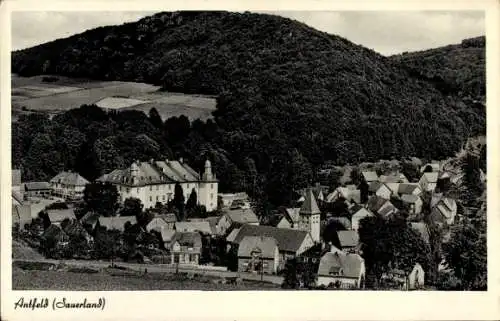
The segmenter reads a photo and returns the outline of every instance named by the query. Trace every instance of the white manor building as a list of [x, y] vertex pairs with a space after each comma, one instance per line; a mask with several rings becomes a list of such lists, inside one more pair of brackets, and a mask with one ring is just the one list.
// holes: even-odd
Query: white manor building
[[104, 182], [108, 182], [116, 186], [120, 195], [120, 201], [123, 203], [126, 199], [131, 197], [138, 198], [142, 201], [144, 208], [154, 207], [157, 202], [165, 204], [174, 198], [175, 184], [179, 183], [183, 190], [186, 203], [193, 189], [196, 191], [198, 204], [205, 206], [207, 211], [213, 211], [217, 209], [218, 181], [212, 171], [210, 160], [205, 161], [205, 169], [203, 174], [201, 175], [180, 159], [179, 161], [166, 160], [143, 162], [135, 161], [129, 168], [123, 169], [117, 169], [100, 177], [97, 181]]

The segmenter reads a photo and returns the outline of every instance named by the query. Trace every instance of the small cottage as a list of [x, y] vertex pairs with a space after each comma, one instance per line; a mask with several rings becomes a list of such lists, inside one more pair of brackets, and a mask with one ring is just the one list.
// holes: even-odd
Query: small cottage
[[366, 271], [363, 258], [357, 254], [351, 254], [345, 253], [337, 249], [333, 248], [332, 251], [325, 253], [320, 260], [317, 276], [317, 286], [329, 286], [342, 289], [364, 288]]
[[51, 187], [49, 182], [38, 181], [35, 181], [31, 182], [27, 182], [23, 184], [24, 186], [24, 192], [27, 197], [46, 197], [50, 196], [51, 192]]
[[381, 198], [388, 199], [386, 200], [390, 199], [391, 195], [392, 195], [392, 191], [386, 184], [381, 182], [375, 181], [370, 184], [368, 190], [370, 194], [375, 195]]
[[60, 225], [62, 221], [67, 220], [65, 219], [72, 220], [76, 220], [76, 217], [73, 209], [51, 209], [53, 210], [48, 210], [46, 211], [47, 215], [46, 218], [48, 218], [49, 224], [58, 225]]
[[352, 229], [357, 231], [358, 230], [360, 225], [360, 221], [366, 217], [371, 217], [375, 215], [372, 212], [365, 208], [360, 206], [359, 206], [355, 208], [354, 209], [351, 219], [351, 223]]
[[279, 252], [276, 240], [272, 237], [252, 236], [245, 236], [241, 241], [238, 248], [238, 271], [241, 272], [260, 273], [267, 274], [273, 274], [277, 273], [279, 262]]
[[170, 250], [172, 258], [172, 262], [182, 264], [198, 265], [201, 254], [202, 246], [202, 239], [200, 233], [196, 232], [176, 232], [171, 242]]
[[238, 227], [244, 224], [255, 225], [259, 225], [259, 220], [255, 213], [250, 209], [231, 209], [223, 212], [223, 214], [220, 219], [218, 223], [218, 233], [221, 235], [225, 235], [229, 230], [233, 228]]

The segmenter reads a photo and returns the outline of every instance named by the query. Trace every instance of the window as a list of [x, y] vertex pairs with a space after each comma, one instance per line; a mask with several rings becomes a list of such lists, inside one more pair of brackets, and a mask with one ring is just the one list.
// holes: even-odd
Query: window
[[211, 199], [213, 199], [213, 193], [211, 193], [210, 196]]
[[150, 191], [152, 191], [152, 186], [150, 186]]
[[152, 196], [149, 197], [150, 203], [152, 200]]
[[159, 189], [159, 185], [157, 185], [156, 188], [157, 192]]
[[188, 185], [187, 183], [187, 189], [191, 188], [190, 187], [189, 183]]
[[212, 182], [211, 187], [212, 190], [214, 188], [214, 184]]
[[156, 196], [156, 201], [160, 200], [159, 199], [159, 196]]
[[137, 193], [139, 193], [139, 188], [136, 189]]
[[163, 200], [164, 202], [165, 200], [165, 196], [164, 194], [162, 198]]
[[130, 188], [127, 188], [127, 193], [130, 193]]

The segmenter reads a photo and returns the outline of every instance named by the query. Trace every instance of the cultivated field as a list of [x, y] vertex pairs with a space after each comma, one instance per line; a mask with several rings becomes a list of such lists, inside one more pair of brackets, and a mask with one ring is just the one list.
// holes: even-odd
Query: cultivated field
[[148, 113], [151, 108], [155, 107], [163, 119], [175, 116], [184, 115], [191, 119], [199, 118], [204, 120], [211, 117], [211, 113], [215, 108], [216, 102], [213, 97], [200, 95], [191, 95], [159, 91], [160, 87], [142, 83], [110, 81], [95, 81], [84, 79], [76, 79], [59, 76], [53, 77], [50, 82], [46, 82], [47, 76], [21, 77], [12, 74], [12, 108], [13, 116], [25, 112], [41, 112], [53, 114], [70, 109], [79, 107], [84, 104], [96, 104], [102, 108], [113, 109], [129, 109], [140, 110]]
[[17, 290], [48, 290], [71, 291], [117, 291], [174, 290], [280, 290], [279, 286], [267, 283], [243, 281], [238, 284], [222, 284], [219, 279], [211, 277], [201, 276], [191, 278], [184, 275], [179, 275], [164, 273], [150, 273], [146, 274], [139, 272], [114, 272], [109, 269], [105, 269], [95, 273], [83, 273], [67, 271], [58, 271], [24, 270], [17, 267], [13, 267], [12, 289]]

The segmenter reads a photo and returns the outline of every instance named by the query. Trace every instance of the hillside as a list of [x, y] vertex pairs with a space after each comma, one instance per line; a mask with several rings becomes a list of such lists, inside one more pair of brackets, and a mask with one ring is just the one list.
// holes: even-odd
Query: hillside
[[407, 53], [400, 55], [395, 55], [390, 57], [409, 70], [414, 76], [421, 77], [435, 83], [439, 89], [446, 93], [457, 95], [461, 97], [468, 97], [482, 101], [485, 101], [486, 84], [485, 71], [486, 67], [485, 56], [486, 37], [482, 36], [463, 40], [460, 44], [450, 45], [438, 48], [423, 51]]
[[[314, 169], [326, 161], [341, 164], [406, 156], [410, 155], [437, 159], [452, 155], [462, 146], [466, 138], [485, 132], [485, 108], [471, 108], [455, 97], [447, 97], [426, 80], [413, 76], [397, 62], [340, 37], [320, 32], [295, 21], [272, 15], [218, 12], [177, 12], [157, 14], [134, 23], [94, 29], [78, 35], [12, 53], [12, 70], [22, 76], [51, 74], [98, 79], [144, 82], [162, 86], [164, 90], [217, 95], [217, 109], [214, 113], [215, 122], [193, 124], [191, 129], [181, 126], [182, 132], [173, 132], [168, 119], [161, 132], [145, 133], [162, 141], [161, 146], [167, 145], [164, 150], [200, 163], [201, 154], [211, 158], [224, 186], [232, 189], [261, 187], [270, 192], [266, 195], [278, 202], [287, 198], [290, 190], [311, 182]], [[29, 150], [29, 138], [21, 136], [26, 145], [15, 153], [14, 164], [19, 163]], [[92, 146], [96, 139], [94, 134], [83, 132], [84, 137], [91, 136], [85, 146]], [[119, 139], [114, 136], [105, 142], [115, 144]], [[70, 158], [65, 166], [74, 166], [75, 161]], [[144, 130], [152, 130], [150, 125], [143, 125]], [[28, 125], [20, 127], [32, 133]], [[153, 156], [137, 154], [139, 158]]]

